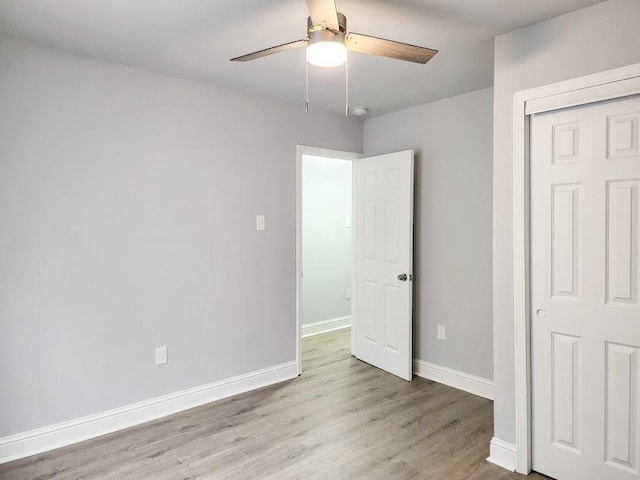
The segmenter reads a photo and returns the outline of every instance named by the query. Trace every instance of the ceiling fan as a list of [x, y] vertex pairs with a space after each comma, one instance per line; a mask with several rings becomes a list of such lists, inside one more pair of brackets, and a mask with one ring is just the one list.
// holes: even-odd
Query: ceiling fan
[[307, 38], [261, 50], [230, 59], [233, 61], [248, 61], [296, 48], [307, 47], [306, 53], [307, 61], [313, 65], [325, 67], [337, 66], [345, 63], [347, 59], [347, 50], [392, 58], [417, 63], [424, 64], [436, 54], [437, 50], [351, 32], [347, 32], [347, 20], [345, 15], [336, 11], [335, 0], [306, 0], [310, 16], [307, 20]]

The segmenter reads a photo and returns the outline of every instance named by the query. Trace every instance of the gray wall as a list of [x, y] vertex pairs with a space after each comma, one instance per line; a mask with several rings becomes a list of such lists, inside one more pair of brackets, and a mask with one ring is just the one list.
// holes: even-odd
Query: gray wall
[[351, 302], [346, 297], [346, 289], [351, 287], [352, 252], [351, 237], [352, 193], [352, 161], [304, 155], [302, 170], [302, 204], [303, 270], [304, 274], [302, 282], [302, 323], [307, 324], [351, 315]]
[[634, 63], [640, 62], [640, 0], [616, 0], [603, 3], [499, 36], [495, 41], [494, 140], [493, 184], [493, 267], [494, 355], [495, 437], [510, 443], [515, 442], [514, 371], [513, 286], [512, 175], [512, 113], [514, 92], [544, 85]]
[[[296, 143], [350, 151], [361, 151], [362, 123], [322, 114], [304, 114], [304, 109], [227, 90], [41, 48], [0, 37], [0, 437], [295, 360], [295, 265]], [[154, 346], [169, 346], [169, 365], [154, 367]], [[255, 231], [255, 214], [266, 214], [267, 231]]]
[[[489, 379], [493, 379], [492, 356], [491, 226], [492, 88], [483, 90], [427, 104], [364, 121], [364, 149], [366, 156], [411, 148], [416, 150], [415, 249], [415, 264], [414, 357], [433, 363]], [[447, 341], [436, 340], [437, 324], [446, 325]]]

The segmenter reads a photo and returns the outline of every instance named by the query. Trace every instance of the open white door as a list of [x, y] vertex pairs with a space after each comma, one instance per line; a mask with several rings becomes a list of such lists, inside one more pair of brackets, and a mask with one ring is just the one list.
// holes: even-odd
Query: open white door
[[361, 159], [354, 163], [355, 237], [354, 301], [352, 311], [353, 354], [359, 359], [407, 380], [412, 380], [412, 300], [413, 244], [413, 150], [394, 153]]

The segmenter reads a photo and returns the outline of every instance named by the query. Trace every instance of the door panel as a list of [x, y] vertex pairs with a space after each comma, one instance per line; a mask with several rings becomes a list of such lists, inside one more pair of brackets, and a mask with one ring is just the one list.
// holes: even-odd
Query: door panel
[[579, 185], [565, 184], [563, 185], [554, 185], [552, 192], [552, 208], [553, 212], [552, 225], [553, 238], [551, 255], [552, 271], [552, 296], [560, 296], [578, 298], [578, 270], [579, 264], [577, 256], [579, 235], [577, 235], [579, 227], [578, 222], [579, 192]]
[[[412, 379], [412, 304], [413, 174], [413, 150], [361, 159], [355, 162], [355, 224], [356, 232], [355, 255], [355, 277], [353, 318], [354, 355], [364, 361], [408, 380]], [[405, 282], [397, 277], [406, 273]]]
[[638, 224], [632, 220], [638, 217], [638, 181], [616, 181], [607, 183], [607, 201], [608, 205], [607, 218], [607, 302], [637, 303], [637, 286], [638, 282], [637, 255], [637, 246], [632, 240], [638, 236], [634, 230]]
[[640, 172], [639, 128], [640, 96], [534, 115], [531, 122], [531, 320], [533, 469], [559, 480], [624, 480], [639, 479], [640, 424], [640, 307], [638, 303], [639, 268]]
[[555, 445], [564, 447], [579, 453], [580, 449], [579, 419], [580, 405], [579, 397], [580, 365], [580, 338], [568, 335], [552, 333], [552, 368], [553, 372], [552, 399], [552, 440]]
[[638, 348], [607, 342], [606, 369], [606, 400], [607, 412], [606, 461], [612, 466], [633, 472], [638, 470], [638, 459], [634, 439], [638, 439], [638, 421], [637, 414], [639, 397], [638, 392], [638, 375], [639, 361]]

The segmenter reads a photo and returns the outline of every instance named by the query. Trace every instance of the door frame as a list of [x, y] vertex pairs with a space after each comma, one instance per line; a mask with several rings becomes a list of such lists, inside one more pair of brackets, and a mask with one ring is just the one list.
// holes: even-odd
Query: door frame
[[[343, 160], [352, 162], [364, 157], [362, 153], [343, 151], [303, 145], [297, 145], [296, 150], [296, 283], [296, 360], [298, 371], [298, 375], [302, 375], [302, 344], [301, 340], [302, 336], [302, 305], [301, 301], [302, 293], [302, 254], [303, 250], [302, 241], [302, 170], [303, 172], [302, 159], [303, 155], [309, 155]], [[352, 188], [352, 211], [355, 205], [355, 189]], [[354, 305], [355, 291], [352, 287], [351, 300], [352, 307]], [[355, 320], [355, 315], [352, 308], [351, 323], [352, 321], [352, 328]], [[352, 245], [354, 245], [355, 239], [355, 235], [352, 228]], [[355, 216], [352, 216], [352, 226], [354, 223]], [[352, 352], [353, 350], [353, 340], [352, 342]], [[352, 177], [352, 186], [354, 181]]]
[[530, 300], [530, 178], [530, 115], [575, 106], [640, 94], [640, 63], [635, 64], [515, 93], [513, 107], [513, 237], [514, 245], [512, 258], [514, 278], [513, 301], [514, 305], [515, 357], [515, 439], [516, 472], [527, 474], [531, 471], [532, 462], [531, 401]]

